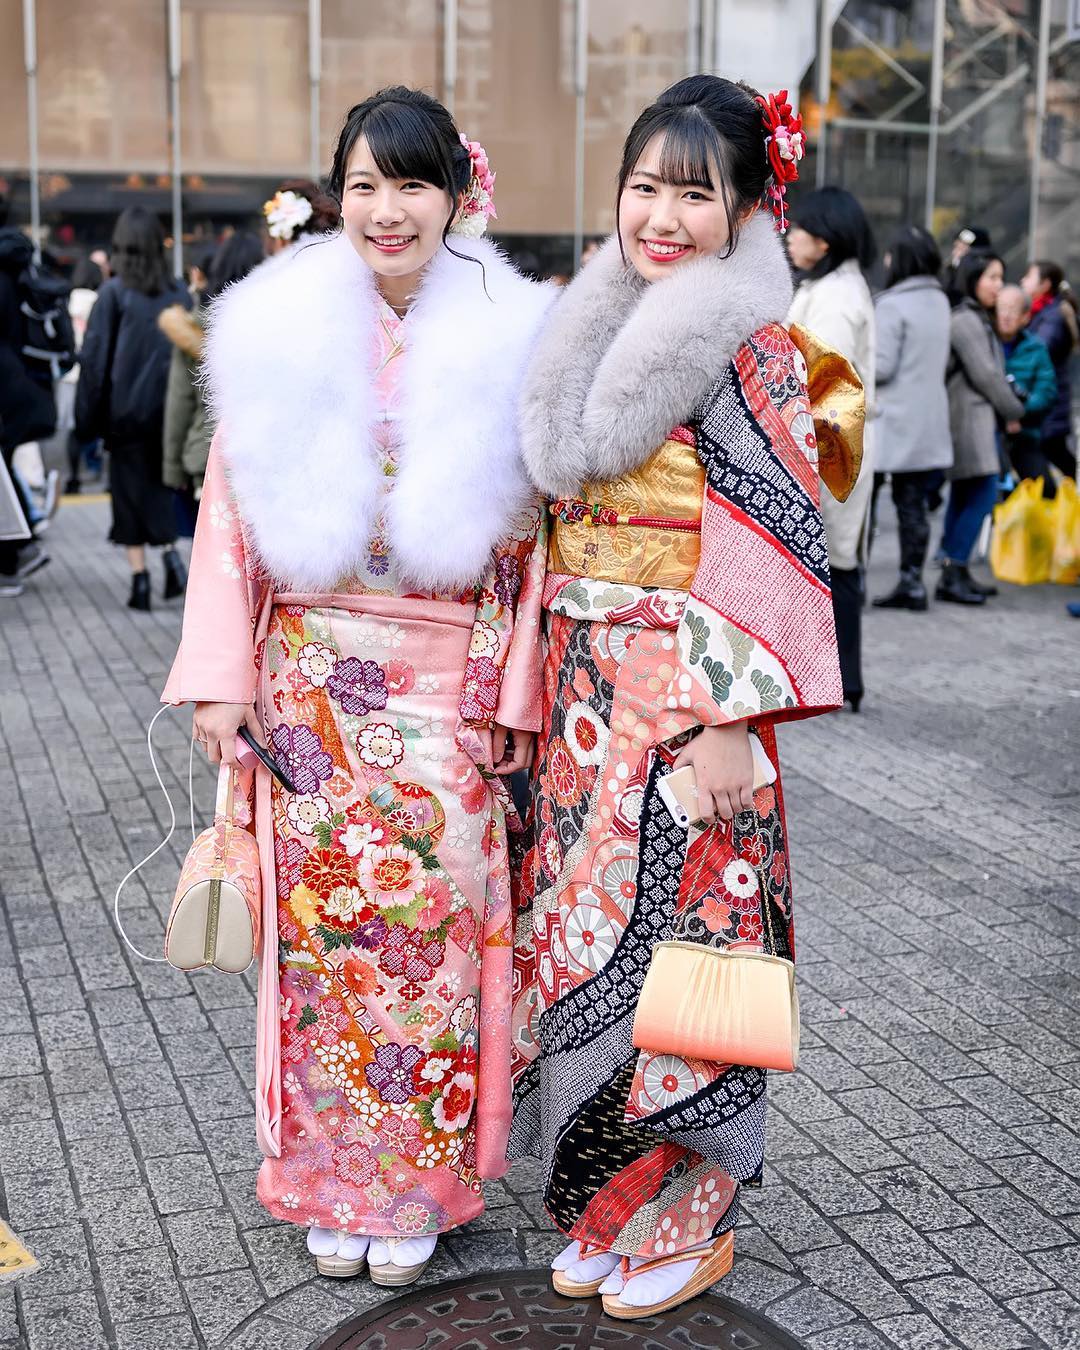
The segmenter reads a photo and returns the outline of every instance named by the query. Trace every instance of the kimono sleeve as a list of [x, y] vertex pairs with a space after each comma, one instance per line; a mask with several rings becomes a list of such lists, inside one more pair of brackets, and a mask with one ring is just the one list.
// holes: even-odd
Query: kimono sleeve
[[699, 453], [706, 470], [700, 560], [673, 643], [673, 671], [665, 693], [669, 736], [695, 724], [714, 725], [765, 718], [775, 721], [799, 718], [841, 706], [842, 696], [830, 586], [827, 540], [819, 509], [816, 439], [805, 386], [805, 363], [785, 331], [773, 325], [754, 336], [737, 354], [703, 413], [699, 429]]
[[526, 512], [497, 552], [479, 600], [463, 682], [460, 712], [464, 722], [481, 727], [491, 727], [496, 723], [520, 731], [537, 732], [541, 725], [542, 659], [540, 626], [546, 554], [546, 520], [538, 505]]
[[257, 575], [245, 542], [241, 519], [226, 480], [222, 461], [219, 431], [211, 447], [191, 556], [180, 646], [161, 699], [167, 703], [207, 701], [249, 704], [255, 700], [257, 676], [255, 628], [266, 587]]

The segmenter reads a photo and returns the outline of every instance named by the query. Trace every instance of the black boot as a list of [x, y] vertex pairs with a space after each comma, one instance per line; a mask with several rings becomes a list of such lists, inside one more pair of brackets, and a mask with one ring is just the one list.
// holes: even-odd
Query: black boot
[[182, 595], [186, 589], [187, 577], [187, 572], [179, 553], [174, 549], [168, 549], [163, 556], [163, 561], [165, 572], [165, 579], [164, 598], [168, 600]]
[[927, 592], [919, 573], [904, 569], [901, 573], [897, 584], [890, 594], [876, 598], [872, 602], [873, 607], [887, 609], [905, 609], [918, 612], [925, 611], [928, 606]]
[[943, 566], [941, 577], [935, 591], [935, 598], [940, 601], [969, 605], [984, 605], [987, 596], [974, 588], [967, 567], [961, 564], [946, 561]]
[[148, 570], [143, 570], [132, 575], [132, 587], [128, 603], [128, 607], [132, 609], [147, 612], [151, 611], [151, 593], [150, 576]]
[[966, 568], [967, 578], [972, 588], [976, 593], [988, 598], [994, 597], [998, 595], [998, 588], [992, 584], [986, 585], [977, 580]]

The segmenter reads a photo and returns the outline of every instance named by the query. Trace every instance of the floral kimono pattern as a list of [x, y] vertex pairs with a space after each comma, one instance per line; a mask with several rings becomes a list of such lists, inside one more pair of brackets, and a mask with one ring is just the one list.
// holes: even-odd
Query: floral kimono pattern
[[825, 539], [817, 504], [816, 438], [806, 396], [804, 361], [782, 328], [768, 325], [744, 343], [690, 423], [676, 428], [646, 462], [614, 482], [584, 485], [583, 502], [555, 502], [544, 600], [548, 635], [534, 802], [534, 844], [526, 862], [516, 937], [514, 1040], [516, 1086], [512, 1154], [538, 1153], [545, 1165], [545, 1206], [560, 1229], [583, 1242], [628, 1255], [661, 1256], [697, 1245], [736, 1223], [739, 1186], [759, 1180], [764, 1150], [765, 1073], [633, 1049], [633, 1013], [656, 942], [674, 938], [712, 944], [743, 944], [793, 956], [791, 889], [781, 782], [755, 793], [755, 811], [707, 831], [679, 829], [660, 800], [656, 784], [695, 727], [747, 720], [775, 764], [774, 722], [826, 710], [841, 701]]
[[[192, 617], [166, 698], [223, 698], [227, 692], [204, 667], [189, 671], [188, 631], [240, 631], [251, 645], [250, 680], [268, 744], [297, 791], [293, 795], [259, 777], [254, 819], [262, 848], [267, 925], [260, 984], [260, 1133], [266, 1153], [257, 1183], [261, 1203], [278, 1218], [366, 1234], [405, 1236], [447, 1231], [483, 1210], [481, 1176], [502, 1174], [510, 1111], [509, 1051], [512, 945], [507, 836], [510, 799], [491, 769], [491, 727], [497, 719], [526, 730], [538, 727], [538, 670], [534, 668], [543, 561], [535, 511], [500, 548], [482, 585], [464, 595], [416, 594], [400, 586], [390, 551], [377, 529], [360, 572], [331, 596], [281, 592], [259, 575], [216, 449], [208, 466], [188, 600], [212, 593], [212, 613]], [[384, 414], [377, 438], [390, 491], [398, 442], [396, 374], [409, 327], [384, 305], [380, 311], [378, 384]]]

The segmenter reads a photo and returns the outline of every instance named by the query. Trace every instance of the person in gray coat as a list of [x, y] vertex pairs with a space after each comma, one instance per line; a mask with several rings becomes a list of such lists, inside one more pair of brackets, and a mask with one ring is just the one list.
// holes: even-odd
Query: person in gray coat
[[875, 300], [877, 334], [875, 470], [889, 476], [899, 525], [900, 577], [892, 592], [873, 600], [874, 607], [926, 611], [928, 602], [923, 576], [930, 530], [927, 506], [927, 495], [953, 460], [946, 378], [950, 357], [950, 305], [938, 281], [942, 258], [932, 235], [918, 226], [905, 226], [896, 233], [885, 252], [885, 289]]
[[942, 546], [945, 559], [941, 579], [934, 595], [940, 600], [969, 605], [983, 604], [997, 589], [980, 585], [968, 572], [969, 559], [983, 525], [994, 504], [1001, 467], [998, 434], [999, 419], [1011, 435], [1018, 431], [1025, 407], [1007, 379], [1003, 354], [991, 320], [1004, 280], [1003, 260], [988, 251], [971, 251], [962, 261], [956, 272], [950, 328], [952, 361], [947, 385], [954, 458]]

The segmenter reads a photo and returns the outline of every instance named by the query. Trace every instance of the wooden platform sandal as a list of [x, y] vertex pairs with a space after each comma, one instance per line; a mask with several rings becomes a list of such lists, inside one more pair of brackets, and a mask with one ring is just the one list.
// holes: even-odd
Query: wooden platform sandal
[[[658, 1315], [692, 1299], [730, 1272], [733, 1263], [734, 1235], [733, 1230], [716, 1239], [711, 1248], [702, 1251], [698, 1266], [684, 1286], [667, 1299], [655, 1304], [639, 1307], [623, 1303], [620, 1295], [604, 1295], [602, 1300], [604, 1312], [611, 1317], [624, 1320], [635, 1320]], [[694, 1259], [693, 1253], [684, 1251], [661, 1257], [630, 1269], [629, 1258], [623, 1258], [622, 1267], [625, 1287], [626, 1283], [643, 1273], [678, 1263], [684, 1263]]]
[[[568, 1280], [562, 1271], [552, 1271], [552, 1285], [557, 1293], [570, 1298], [588, 1298], [596, 1295], [610, 1272], [597, 1280], [589, 1282], [576, 1282]], [[595, 1256], [607, 1253], [609, 1249], [602, 1246], [590, 1245], [584, 1242], [579, 1242], [579, 1251], [578, 1260], [583, 1261]]]

